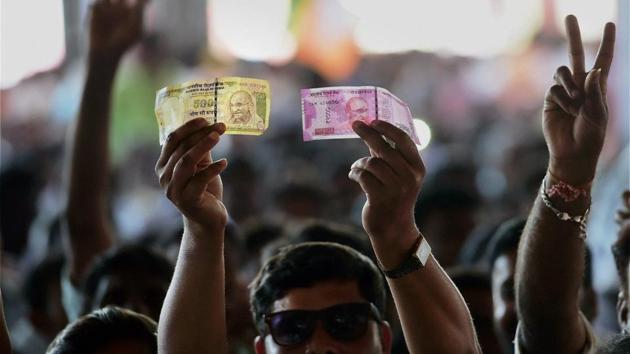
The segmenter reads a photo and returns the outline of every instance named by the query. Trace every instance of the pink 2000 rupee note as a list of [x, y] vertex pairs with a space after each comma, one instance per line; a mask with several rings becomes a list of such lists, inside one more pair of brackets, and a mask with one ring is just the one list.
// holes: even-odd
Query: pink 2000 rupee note
[[355, 120], [361, 120], [368, 124], [374, 120], [384, 120], [398, 127], [407, 133], [416, 144], [420, 144], [413, 122], [410, 110], [405, 103], [385, 89], [371, 86], [363, 86], [359, 87], [334, 87], [303, 89], [301, 91], [303, 131], [303, 141], [326, 139], [357, 138], [351, 126]]

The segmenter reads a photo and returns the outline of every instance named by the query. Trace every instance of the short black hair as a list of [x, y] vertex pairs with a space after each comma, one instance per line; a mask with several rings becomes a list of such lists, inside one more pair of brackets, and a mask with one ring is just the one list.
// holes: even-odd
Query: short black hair
[[321, 282], [331, 280], [341, 280], [356, 281], [362, 296], [377, 307], [380, 313], [384, 316], [386, 296], [384, 281], [380, 272], [373, 262], [368, 258], [352, 248], [331, 242], [309, 242], [283, 247], [272, 257], [268, 259], [250, 285], [250, 303], [255, 325], [262, 335], [265, 331], [265, 326], [263, 320], [263, 315], [268, 313], [272, 307], [274, 302], [284, 296], [292, 289], [309, 287]]
[[319, 220], [315, 220], [305, 224], [295, 233], [288, 234], [287, 237], [281, 238], [270, 244], [264, 249], [263, 256], [270, 256], [274, 254], [281, 248], [286, 246], [309, 242], [326, 242], [340, 244], [351, 248], [366, 256], [375, 263], [376, 258], [367, 238], [367, 235], [362, 234], [355, 228], [348, 225]]
[[447, 269], [447, 273], [455, 285], [460, 291], [464, 289], [478, 289], [491, 290], [491, 282], [489, 274], [482, 269], [473, 267], [474, 268], [460, 266]]
[[630, 353], [630, 334], [620, 334], [614, 336], [603, 346], [596, 352], [599, 354], [625, 354]]
[[488, 268], [491, 270], [495, 262], [500, 256], [513, 250], [517, 250], [521, 237], [523, 231], [526, 223], [526, 219], [522, 217], [515, 217], [502, 223], [495, 232], [490, 241], [486, 252]]
[[424, 188], [425, 192], [421, 193], [416, 202], [414, 209], [414, 218], [417, 225], [421, 225], [427, 217], [436, 211], [452, 211], [470, 209], [475, 209], [480, 205], [480, 201], [477, 195], [462, 187], [452, 185], [450, 186], [440, 186], [438, 181], [431, 182], [430, 188]]
[[65, 261], [64, 256], [60, 253], [55, 253], [48, 256], [41, 261], [29, 272], [22, 288], [24, 296], [29, 307], [33, 310], [45, 312], [48, 310], [48, 298], [50, 294], [50, 285], [54, 282], [60, 284], [61, 274]]
[[103, 277], [119, 272], [124, 273], [137, 270], [161, 277], [170, 284], [174, 269], [173, 265], [164, 254], [159, 253], [148, 247], [138, 244], [129, 244], [109, 251], [92, 266], [86, 278], [83, 290], [84, 290], [85, 300], [83, 306], [83, 314], [90, 312], [91, 303], [96, 293], [100, 282]]
[[145, 343], [152, 353], [157, 353], [157, 323], [148, 317], [129, 310], [112, 306], [97, 310], [74, 321], [61, 331], [47, 349], [46, 354], [90, 354], [101, 350], [111, 343], [122, 340], [137, 340]]

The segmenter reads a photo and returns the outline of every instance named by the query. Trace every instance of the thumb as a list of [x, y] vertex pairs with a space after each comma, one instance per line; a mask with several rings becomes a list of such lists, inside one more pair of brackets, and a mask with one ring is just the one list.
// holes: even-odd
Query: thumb
[[588, 74], [585, 80], [585, 111], [588, 118], [595, 122], [601, 122], [602, 120], [606, 121], [607, 116], [601, 84], [601, 79], [602, 69], [600, 68], [587, 73]]

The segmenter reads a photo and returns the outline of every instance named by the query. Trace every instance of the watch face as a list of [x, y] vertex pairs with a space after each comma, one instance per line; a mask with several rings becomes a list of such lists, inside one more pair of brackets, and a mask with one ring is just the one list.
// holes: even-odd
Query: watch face
[[427, 241], [423, 238], [417, 251], [415, 254], [420, 262], [422, 266], [425, 266], [431, 253], [431, 248]]
[[384, 275], [389, 278], [395, 279], [420, 269], [425, 266], [431, 253], [431, 248], [428, 243], [424, 237], [422, 237], [418, 249], [397, 268], [387, 271], [388, 270], [383, 270]]

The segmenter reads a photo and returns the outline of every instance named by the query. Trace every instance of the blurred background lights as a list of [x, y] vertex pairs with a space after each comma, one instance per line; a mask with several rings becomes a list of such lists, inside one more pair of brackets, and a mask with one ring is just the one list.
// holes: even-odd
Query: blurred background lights
[[430, 144], [431, 138], [431, 130], [428, 124], [423, 120], [419, 118], [413, 118], [413, 123], [418, 137], [420, 141], [420, 145], [418, 145], [419, 150], [423, 150]]
[[49, 70], [60, 64], [65, 54], [65, 44], [63, 2], [59, 0], [2, 0], [0, 7], [0, 33], [2, 45], [0, 71], [0, 87], [5, 88], [15, 85], [22, 79], [38, 72]]
[[461, 56], [486, 57], [520, 51], [528, 44], [542, 24], [543, 5], [542, 0], [532, 0], [528, 1], [512, 0], [497, 1], [489, 0], [470, 0], [466, 1], [444, 0], [429, 3], [425, 1], [397, 0], [389, 2], [385, 12], [381, 6], [355, 0], [340, 0], [341, 4], [358, 18], [355, 33], [355, 38], [358, 44], [366, 53], [388, 53], [415, 50], [434, 52], [439, 51]]
[[290, 60], [294, 56], [296, 49], [296, 42], [294, 36], [288, 29], [291, 7], [291, 0], [283, 0], [251, 1], [241, 0], [213, 0], [208, 2], [210, 7], [209, 31], [211, 35], [208, 41], [212, 44], [216, 41], [221, 43], [216, 47], [224, 49], [231, 54], [241, 59], [253, 61], [269, 61], [282, 62]]

